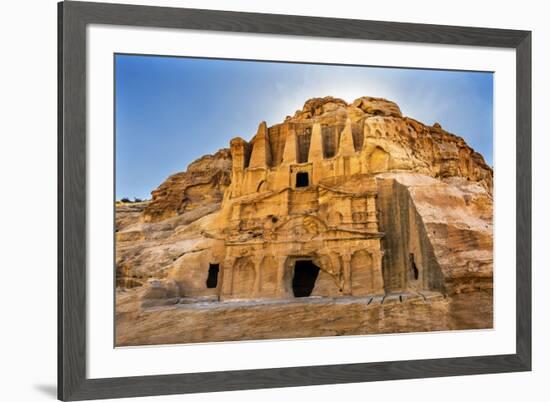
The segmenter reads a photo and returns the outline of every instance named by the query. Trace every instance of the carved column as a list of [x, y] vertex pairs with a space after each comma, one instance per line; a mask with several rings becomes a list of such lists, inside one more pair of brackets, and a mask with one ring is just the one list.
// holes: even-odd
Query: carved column
[[373, 291], [377, 294], [384, 294], [385, 290], [384, 289], [384, 282], [382, 270], [382, 265], [383, 251], [372, 252], [373, 265], [372, 263], [372, 281]]
[[352, 278], [351, 277], [351, 255], [349, 252], [345, 252], [341, 254], [341, 255], [343, 266], [343, 293], [346, 295], [351, 295], [351, 288], [352, 290], [351, 282]]
[[222, 287], [220, 296], [220, 300], [228, 298], [232, 295], [232, 273], [235, 260], [234, 258], [227, 258], [223, 261], [222, 268], [223, 273], [222, 278]]
[[338, 205], [338, 209], [342, 216], [342, 222], [344, 225], [348, 225], [352, 224], [353, 221], [352, 216], [352, 197], [348, 196], [345, 197], [340, 199]]
[[253, 292], [254, 296], [258, 296], [259, 295], [261, 291], [261, 287], [262, 275], [261, 268], [262, 258], [260, 257], [255, 257], [253, 260], [254, 264], [255, 274]]
[[281, 257], [280, 255], [277, 259], [277, 282], [276, 293], [277, 297], [281, 297], [282, 298], [286, 296], [286, 289], [284, 281], [287, 256]]
[[378, 232], [378, 226], [376, 208], [376, 197], [374, 196], [368, 196], [367, 201], [367, 229], [370, 231], [374, 232]]
[[[337, 254], [331, 252], [328, 256], [330, 259], [333, 270], [334, 275], [338, 274], [338, 278], [339, 277], [343, 276], [341, 274], [342, 268], [340, 262], [340, 260]], [[339, 282], [339, 286], [343, 291], [343, 283]]]

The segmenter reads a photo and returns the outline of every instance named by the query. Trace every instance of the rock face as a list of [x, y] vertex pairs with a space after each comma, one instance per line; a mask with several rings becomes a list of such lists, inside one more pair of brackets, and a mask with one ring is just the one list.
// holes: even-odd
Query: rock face
[[[377, 176], [379, 187], [379, 204], [386, 213], [382, 215], [382, 229], [385, 233], [384, 239], [386, 283], [388, 288], [401, 288], [403, 279], [421, 275], [423, 266], [437, 266], [429, 280], [434, 288], [451, 295], [467, 291], [492, 289], [492, 260], [493, 250], [492, 199], [480, 184], [459, 178], [439, 180], [424, 175], [397, 173], [385, 173]], [[425, 288], [427, 284], [421, 284], [419, 289]]]
[[[335, 333], [350, 334], [492, 327], [492, 197], [493, 171], [482, 158], [459, 137], [444, 131], [438, 123], [431, 127], [403, 116], [397, 104], [386, 99], [362, 97], [349, 104], [334, 97], [309, 99], [301, 110], [270, 128], [263, 121], [250, 142], [234, 137], [229, 147], [193, 162], [185, 172], [172, 175], [152, 193], [153, 199], [140, 210], [117, 209], [117, 298], [135, 309], [117, 318], [117, 344], [156, 343], [145, 339], [149, 335], [160, 342], [200, 342], [196, 335], [159, 334], [155, 325], [175, 317], [191, 316], [202, 334], [215, 330], [217, 340], [324, 335], [315, 321], [303, 317], [304, 326], [270, 329], [268, 322], [279, 314], [312, 312], [320, 307], [312, 302], [320, 297], [324, 318], [337, 317], [348, 301], [352, 312]], [[236, 319], [261, 311], [262, 318], [231, 333], [223, 330], [222, 319], [206, 320], [215, 312]], [[153, 332], [141, 332], [139, 339], [132, 338], [131, 317]], [[366, 300], [380, 300], [380, 306], [365, 310], [358, 305]], [[172, 305], [171, 310], [151, 312], [148, 308]], [[216, 310], [193, 309], [198, 302]], [[129, 290], [137, 285], [145, 285], [145, 290]], [[405, 322], [415, 313], [417, 321]], [[400, 303], [387, 310], [395, 299]]]
[[172, 175], [156, 189], [152, 193], [152, 200], [146, 208], [142, 217], [145, 222], [156, 222], [182, 214], [204, 205], [221, 202], [225, 190], [230, 183], [231, 161], [231, 156], [228, 149], [223, 149], [212, 155], [206, 155], [193, 162], [187, 167], [187, 171]]

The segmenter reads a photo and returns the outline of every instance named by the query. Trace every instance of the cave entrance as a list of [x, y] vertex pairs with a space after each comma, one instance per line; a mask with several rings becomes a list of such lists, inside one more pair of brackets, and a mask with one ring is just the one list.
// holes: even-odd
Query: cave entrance
[[310, 296], [314, 288], [316, 280], [318, 276], [320, 268], [314, 264], [311, 260], [300, 260], [295, 262], [294, 274], [292, 282], [292, 286], [294, 297], [306, 297]]
[[218, 283], [219, 265], [220, 264], [210, 264], [209, 267], [208, 276], [206, 282], [206, 284], [207, 288], [216, 288]]

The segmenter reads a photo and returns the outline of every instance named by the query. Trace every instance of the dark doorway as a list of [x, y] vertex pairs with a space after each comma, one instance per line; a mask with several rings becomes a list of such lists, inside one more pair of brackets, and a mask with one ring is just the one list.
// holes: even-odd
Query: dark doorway
[[296, 175], [296, 187], [308, 187], [309, 185], [309, 176], [307, 172], [298, 172]]
[[310, 296], [314, 288], [316, 280], [318, 276], [320, 268], [315, 265], [311, 260], [303, 260], [301, 261], [296, 261], [294, 271], [294, 275], [292, 283], [293, 293], [295, 297], [306, 297]]
[[410, 253], [409, 256], [410, 261], [411, 265], [412, 274], [414, 278], [414, 280], [418, 280], [419, 275], [419, 271], [417, 267], [415, 262], [415, 258], [413, 253]]
[[219, 265], [220, 264], [210, 264], [209, 267], [208, 278], [207, 276], [206, 284], [207, 288], [216, 288], [218, 283]]

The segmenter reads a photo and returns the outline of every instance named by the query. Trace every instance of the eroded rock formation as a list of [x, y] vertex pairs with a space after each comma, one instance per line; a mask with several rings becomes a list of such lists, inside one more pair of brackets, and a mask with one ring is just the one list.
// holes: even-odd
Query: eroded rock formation
[[[396, 331], [467, 328], [487, 328], [492, 326], [492, 170], [462, 138], [447, 132], [438, 124], [428, 126], [403, 115], [394, 102], [378, 98], [362, 97], [349, 104], [340, 99], [328, 97], [308, 100], [303, 108], [280, 124], [268, 127], [263, 121], [250, 142], [238, 137], [231, 140], [229, 147], [193, 162], [185, 172], [172, 175], [154, 191], [152, 200], [140, 210], [117, 209], [117, 283], [121, 289], [144, 285], [144, 289], [135, 291], [141, 299], [133, 313], [136, 320], [143, 320], [139, 309], [169, 305], [186, 306], [201, 301], [231, 306], [232, 314], [238, 314], [239, 307], [226, 301], [242, 300], [263, 303], [264, 311], [280, 311], [273, 307], [266, 307], [265, 302], [310, 297], [351, 299], [351, 303], [378, 300], [371, 308], [390, 309], [391, 300], [404, 304], [402, 311], [418, 310], [417, 324], [373, 323], [357, 326], [353, 323], [369, 321], [365, 315], [350, 318], [341, 333], [391, 332], [392, 325]], [[247, 327], [246, 339], [277, 337]], [[483, 314], [474, 318], [464, 314], [474, 301]], [[120, 343], [135, 344], [136, 340], [121, 329]], [[438, 303], [436, 316], [427, 307], [414, 307], [423, 303]], [[222, 335], [218, 340], [239, 338], [234, 334]], [[320, 334], [313, 328], [303, 329], [312, 336]], [[324, 315], [339, 314], [334, 310], [323, 308]], [[179, 341], [195, 341], [192, 335]], [[297, 310], [305, 308], [300, 304], [293, 304]], [[120, 290], [120, 299], [129, 297]], [[170, 336], [163, 341], [173, 342]]]
[[231, 156], [228, 149], [223, 149], [212, 155], [206, 155], [191, 163], [185, 172], [177, 173], [171, 176], [156, 189], [152, 193], [152, 200], [144, 211], [142, 217], [145, 222], [158, 222], [188, 212], [205, 205], [221, 202], [225, 190], [230, 183], [231, 165]]

